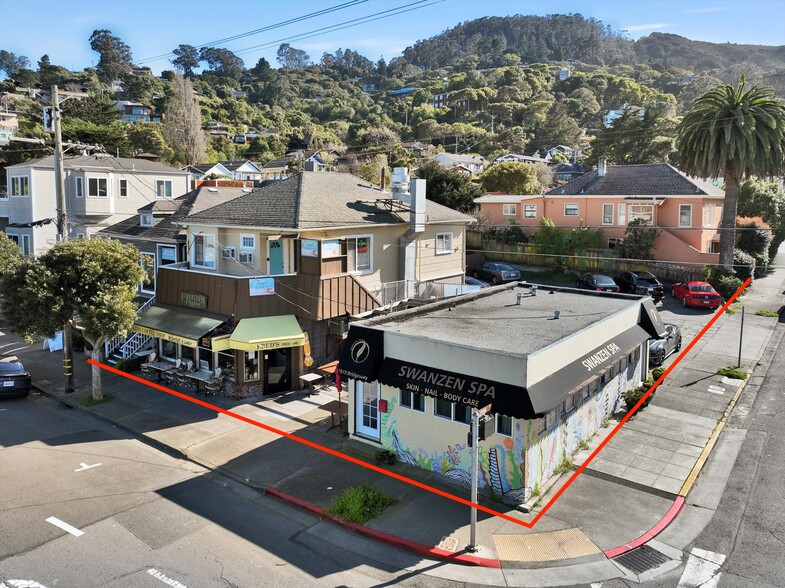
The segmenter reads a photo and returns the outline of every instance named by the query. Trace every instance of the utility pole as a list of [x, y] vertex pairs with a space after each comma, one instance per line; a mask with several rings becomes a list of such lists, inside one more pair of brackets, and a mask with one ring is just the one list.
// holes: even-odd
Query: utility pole
[[[55, 167], [55, 184], [57, 207], [57, 225], [59, 241], [64, 242], [68, 240], [68, 230], [63, 159], [60, 101], [57, 86], [53, 85], [51, 90], [52, 98], [53, 123], [55, 139], [54, 159]], [[63, 351], [64, 393], [74, 393], [73, 363], [73, 354], [71, 336], [71, 326], [70, 321], [63, 326]]]

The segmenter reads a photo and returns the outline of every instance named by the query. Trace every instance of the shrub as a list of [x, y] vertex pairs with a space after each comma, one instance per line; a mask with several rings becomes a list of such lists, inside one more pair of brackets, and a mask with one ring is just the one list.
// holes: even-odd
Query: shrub
[[735, 249], [734, 254], [733, 267], [736, 272], [736, 276], [743, 282], [749, 277], [753, 276], [755, 268], [756, 261], [753, 256], [739, 249]]
[[652, 370], [651, 375], [652, 373], [652, 377], [655, 381], [659, 379], [661, 375], [665, 372], [665, 368], [661, 367], [657, 367]]
[[329, 514], [354, 523], [363, 524], [369, 520], [378, 516], [388, 507], [398, 503], [397, 499], [389, 495], [374, 489], [367, 485], [361, 485], [347, 488], [343, 493], [326, 511]]
[[747, 373], [739, 370], [730, 366], [724, 368], [720, 368], [717, 370], [717, 374], [723, 376], [735, 379], [746, 380], [747, 378]]
[[[628, 411], [632, 410], [632, 409], [650, 388], [654, 380], [648, 379], [643, 384], [634, 389], [630, 389], [621, 393], [621, 396], [624, 401]], [[641, 408], [647, 406], [652, 399], [655, 392], [653, 392], [642, 405]]]
[[754, 314], [758, 316], [769, 317], [779, 317], [779, 313], [777, 311], [767, 310], [759, 310], [754, 313]]
[[572, 470], [573, 464], [571, 460], [567, 456], [563, 454], [560, 461], [555, 470], [555, 473], [560, 474], [566, 473]]
[[384, 464], [391, 465], [395, 464], [397, 459], [395, 453], [389, 450], [384, 449], [376, 452], [375, 455], [375, 460], [377, 464]]

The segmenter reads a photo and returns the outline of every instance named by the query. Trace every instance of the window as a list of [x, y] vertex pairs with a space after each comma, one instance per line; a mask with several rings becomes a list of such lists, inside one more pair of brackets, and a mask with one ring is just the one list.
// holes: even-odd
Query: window
[[434, 404], [434, 414], [443, 418], [452, 419], [452, 403], [442, 398], [436, 398]]
[[107, 178], [88, 178], [88, 197], [108, 197], [107, 182]]
[[251, 235], [240, 235], [240, 249], [255, 249], [255, 236]]
[[239, 261], [244, 264], [252, 264], [253, 262], [253, 252], [247, 252], [241, 251], [239, 255]]
[[372, 271], [371, 248], [372, 239], [371, 236], [359, 236], [357, 237], [351, 237], [347, 238], [347, 270], [350, 272]]
[[629, 220], [630, 222], [637, 219], [643, 219], [647, 225], [653, 225], [653, 214], [654, 206], [649, 204], [647, 205], [630, 204], [629, 209]]
[[680, 204], [679, 207], [679, 227], [691, 227], [692, 223], [692, 205], [688, 204]]
[[120, 179], [119, 182], [119, 191], [118, 193], [120, 198], [127, 198], [128, 196], [128, 183], [126, 179]]
[[207, 234], [194, 235], [194, 246], [193, 263], [195, 267], [215, 268], [215, 236]]
[[503, 204], [503, 207], [502, 214], [506, 216], [515, 216], [516, 214], [516, 204]]
[[156, 180], [156, 193], [158, 198], [172, 198], [172, 180]]
[[626, 205], [623, 203], [618, 203], [618, 224], [626, 227]]
[[591, 391], [591, 384], [587, 384], [582, 390], [581, 395], [582, 400], [585, 400], [589, 398]]
[[440, 233], [436, 235], [436, 254], [448, 254], [452, 252], [452, 233]]
[[75, 180], [75, 198], [84, 198], [84, 187], [83, 185], [84, 181], [82, 177], [75, 177], [74, 182]]
[[602, 213], [602, 225], [612, 225], [614, 217], [614, 206], [611, 202], [610, 204], [603, 204]]
[[578, 204], [565, 204], [564, 207], [564, 215], [567, 216], [578, 216], [579, 213]]
[[153, 226], [153, 215], [149, 213], [140, 213], [140, 226], [149, 227]]
[[19, 176], [15, 177], [11, 177], [11, 196], [29, 196], [29, 178], [26, 176]]
[[401, 407], [405, 407], [418, 412], [425, 412], [425, 399], [424, 395], [412, 392], [408, 390], [400, 390], [401, 393], [400, 402]]
[[244, 381], [257, 381], [260, 379], [259, 370], [259, 351], [246, 351], [244, 355], [245, 356], [244, 367]]
[[468, 425], [471, 423], [471, 407], [463, 404], [458, 404], [450, 402], [441, 398], [436, 398], [434, 404], [434, 415], [441, 417]]
[[85, 234], [83, 233], [76, 233], [76, 238], [85, 238]]
[[556, 421], [557, 412], [557, 408], [545, 414], [545, 418], [541, 419], [539, 433], [545, 432], [551, 428], [555, 423]]
[[221, 251], [221, 257], [225, 259], [234, 259], [236, 254], [236, 252], [235, 247], [229, 246], [227, 247], [223, 247]]
[[524, 204], [524, 218], [537, 218], [537, 204]]
[[575, 403], [576, 399], [574, 394], [569, 394], [562, 403], [562, 416], [565, 417], [571, 412], [575, 409]]
[[504, 415], [496, 414], [496, 433], [502, 435], [510, 437], [512, 436], [512, 418]]
[[23, 255], [30, 255], [32, 252], [31, 243], [31, 239], [30, 235], [21, 235], [21, 248]]
[[722, 209], [721, 205], [714, 204], [710, 203], [711, 204], [705, 204], [703, 210], [703, 225], [706, 227], [715, 227], [718, 225], [721, 214]]

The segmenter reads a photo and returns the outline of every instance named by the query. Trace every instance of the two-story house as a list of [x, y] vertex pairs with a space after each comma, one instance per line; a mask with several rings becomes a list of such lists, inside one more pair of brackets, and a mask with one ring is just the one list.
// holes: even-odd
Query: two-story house
[[186, 235], [186, 261], [158, 268], [155, 304], [141, 314], [133, 330], [153, 338], [160, 357], [193, 361], [197, 367], [208, 371], [219, 367], [231, 376], [225, 393], [239, 397], [300, 388], [299, 375], [306, 370], [304, 344], [308, 335], [311, 356], [317, 364], [336, 358], [349, 316], [366, 313], [389, 302], [409, 298], [429, 299], [439, 297], [438, 283], [462, 284], [465, 271], [465, 229], [475, 219], [425, 199], [425, 180], [411, 181], [400, 171], [394, 174], [392, 194], [349, 174], [306, 171], [218, 205], [192, 213], [177, 222]]
[[155, 109], [149, 105], [127, 101], [116, 101], [116, 107], [122, 112], [121, 119], [124, 122], [155, 122], [162, 123], [164, 119], [163, 115], [155, 113]]
[[[189, 173], [145, 159], [117, 158], [103, 154], [91, 156], [66, 157], [63, 161], [68, 237], [88, 237], [107, 227], [136, 214], [138, 209], [146, 204], [162, 200], [169, 200], [187, 192], [189, 188]], [[56, 219], [56, 198], [54, 160], [53, 155], [44, 158], [6, 167], [8, 193], [0, 199], [0, 217], [7, 219], [6, 234], [19, 243], [25, 253], [42, 254], [55, 243], [57, 234]]]
[[623, 239], [629, 222], [636, 219], [644, 219], [648, 225], [660, 229], [653, 253], [655, 259], [666, 261], [701, 264], [718, 263], [719, 227], [725, 191], [710, 183], [687, 176], [669, 164], [653, 164], [608, 166], [601, 160], [598, 168], [541, 195], [488, 194], [474, 201], [487, 216], [490, 225], [519, 224], [526, 235], [531, 236], [537, 229], [540, 221], [544, 216], [560, 227], [590, 227], [603, 229], [607, 246], [612, 248]]

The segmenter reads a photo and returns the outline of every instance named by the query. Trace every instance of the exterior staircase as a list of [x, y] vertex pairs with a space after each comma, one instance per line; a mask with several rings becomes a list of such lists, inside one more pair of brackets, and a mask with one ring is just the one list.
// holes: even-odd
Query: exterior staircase
[[[149, 351], [153, 351], [154, 338], [150, 336], [137, 333], [131, 333], [130, 336], [118, 336], [112, 339], [108, 340], [104, 343], [104, 356], [106, 363], [114, 367], [122, 360], [126, 360], [132, 357], [139, 352]], [[137, 315], [142, 313], [150, 307], [155, 300], [154, 295], [137, 309]]]

